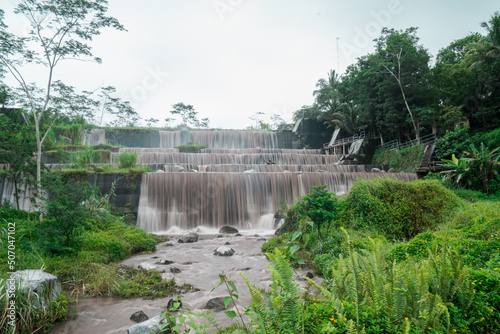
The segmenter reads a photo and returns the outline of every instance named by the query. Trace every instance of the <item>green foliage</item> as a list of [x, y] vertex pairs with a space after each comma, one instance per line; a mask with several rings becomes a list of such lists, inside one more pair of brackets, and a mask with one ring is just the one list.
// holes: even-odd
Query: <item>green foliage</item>
[[201, 150], [207, 148], [207, 146], [202, 145], [198, 143], [196, 143], [189, 145], [190, 144], [185, 145], [181, 145], [174, 147], [176, 148], [182, 153], [199, 153], [200, 151]]
[[377, 150], [374, 155], [372, 163], [377, 164], [387, 164], [389, 168], [393, 168], [397, 171], [408, 172], [413, 172], [416, 165], [420, 164], [423, 154], [426, 145], [415, 145], [399, 150]]
[[15, 328], [9, 323], [12, 319], [7, 316], [9, 313], [10, 300], [8, 297], [6, 280], [0, 278], [0, 307], [2, 308], [0, 320], [0, 331], [3, 333], [23, 333], [46, 332], [57, 323], [66, 321], [68, 310], [68, 299], [62, 294], [57, 298], [48, 303], [42, 301], [50, 299], [52, 291], [49, 288], [42, 292], [39, 291], [35, 292], [28, 289], [24, 291], [20, 286], [16, 287], [15, 300]]
[[23, 183], [33, 186], [36, 173], [36, 166], [33, 158], [33, 154], [36, 146], [35, 139], [33, 132], [28, 126], [17, 124], [11, 121], [7, 116], [0, 114], [0, 162], [9, 165], [4, 174], [7, 180], [11, 181], [14, 186], [14, 194], [16, 207], [20, 209], [20, 200], [22, 196], [22, 190], [17, 186]]
[[394, 240], [409, 239], [430, 229], [435, 229], [439, 223], [444, 222], [448, 214], [459, 205], [459, 200], [451, 191], [443, 187], [439, 182], [420, 180], [412, 182], [404, 182], [387, 178], [365, 180], [360, 179], [356, 181], [344, 202], [344, 208], [348, 223], [353, 228], [363, 230], [372, 230]]
[[438, 159], [449, 158], [454, 154], [459, 157], [463, 157], [465, 154], [464, 152], [468, 150], [471, 144], [475, 143], [477, 139], [476, 136], [470, 134], [469, 127], [460, 126], [452, 131], [446, 131], [445, 135], [437, 139], [435, 143], [435, 157]]
[[447, 178], [452, 179], [458, 187], [466, 187], [469, 189], [481, 190], [487, 193], [491, 192], [496, 193], [500, 190], [500, 147], [490, 151], [482, 142], [478, 150], [474, 145], [470, 145], [469, 150], [463, 153], [467, 156], [457, 159], [453, 153], [452, 160], [442, 159], [446, 167], [450, 168], [447, 172]]
[[136, 166], [137, 162], [137, 153], [135, 152], [123, 152], [119, 154], [118, 159], [118, 167], [121, 168], [133, 168]]
[[[187, 105], [181, 102], [176, 104], [172, 105], [173, 110], [169, 111], [173, 115], [179, 115], [182, 119], [181, 126], [188, 126], [190, 125], [195, 127], [208, 128], [209, 124], [209, 118], [204, 118], [200, 121], [197, 117], [198, 112], [194, 108], [192, 105]], [[166, 122], [169, 123], [169, 121]]]
[[45, 202], [46, 219], [40, 223], [41, 233], [43, 237], [39, 241], [42, 243], [41, 248], [51, 253], [58, 253], [62, 252], [73, 251], [75, 237], [86, 225], [89, 215], [83, 204], [90, 196], [92, 192], [90, 188], [86, 182], [76, 182], [76, 187], [73, 179], [63, 180], [61, 176], [57, 174], [50, 173], [45, 176], [43, 185], [44, 189], [49, 195]]
[[286, 215], [284, 225], [279, 229], [283, 232], [288, 232], [297, 230], [300, 228], [307, 230], [310, 226], [317, 231], [319, 237], [322, 238], [322, 230], [324, 229], [328, 230], [331, 226], [332, 222], [337, 218], [339, 207], [339, 202], [335, 195], [326, 191], [327, 186], [313, 186], [311, 189], [311, 193], [300, 198], [288, 211]]
[[500, 127], [489, 132], [481, 133], [477, 135], [479, 135], [478, 142], [483, 142], [488, 148], [492, 150], [496, 148], [500, 147]]

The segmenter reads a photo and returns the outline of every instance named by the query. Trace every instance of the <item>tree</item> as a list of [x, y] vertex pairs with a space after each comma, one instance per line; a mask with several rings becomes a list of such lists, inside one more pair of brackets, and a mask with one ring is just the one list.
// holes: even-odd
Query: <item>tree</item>
[[468, 57], [466, 62], [470, 65], [468, 69], [472, 69], [480, 67], [487, 62], [493, 60], [500, 60], [500, 12], [495, 12], [494, 14], [488, 22], [482, 22], [480, 26], [487, 30], [487, 36], [474, 43], [468, 44], [466, 48]]
[[96, 103], [97, 106], [101, 108], [101, 116], [99, 124], [102, 124], [103, 116], [107, 113], [114, 116], [114, 120], [110, 121], [109, 125], [118, 127], [131, 126], [135, 126], [140, 119], [140, 117], [131, 105], [129, 101], [124, 101], [117, 97], [112, 96], [116, 92], [116, 88], [112, 86], [108, 86], [100, 89], [98, 96], [98, 100]]
[[4, 115], [0, 114], [0, 162], [5, 163], [9, 165], [4, 174], [7, 180], [11, 181], [14, 187], [14, 194], [17, 209], [20, 209], [20, 202], [21, 192], [18, 186], [20, 184], [31, 184], [36, 174], [36, 164], [32, 157], [35, 150], [35, 138], [32, 129], [23, 124], [17, 124]]
[[[181, 125], [184, 126], [193, 125], [191, 126], [197, 127], [208, 128], [209, 124], [209, 118], [204, 118], [200, 121], [197, 117], [198, 114], [192, 105], [186, 105], [181, 102], [176, 104], [172, 105], [173, 110], [169, 112], [173, 115], [179, 115], [182, 119]], [[169, 121], [170, 117], [166, 119], [168, 125]]]
[[428, 64], [430, 57], [426, 50], [421, 46], [417, 44], [419, 39], [416, 35], [417, 28], [409, 28], [404, 31], [392, 29], [383, 28], [381, 37], [376, 40], [377, 44], [376, 47], [381, 67], [396, 81], [406, 109], [410, 117], [416, 139], [420, 138], [420, 128], [418, 122], [410, 105], [407, 92], [408, 88], [417, 87], [422, 83], [423, 75], [429, 72]]
[[147, 127], [151, 127], [155, 124], [159, 122], [159, 120], [154, 118], [150, 118], [150, 119], [145, 120], [147, 125]]
[[270, 128], [270, 125], [262, 120], [262, 118], [265, 114], [266, 113], [260, 111], [249, 117], [249, 119], [255, 122], [255, 128], [254, 126], [250, 126], [249, 129], [265, 130]]
[[[88, 42], [101, 33], [101, 28], [110, 27], [119, 30], [124, 30], [123, 26], [114, 18], [106, 16], [107, 8], [107, 0], [67, 0], [63, 1], [53, 0], [20, 0], [15, 9], [15, 13], [24, 16], [30, 23], [29, 37], [18, 37], [6, 31], [4, 23], [0, 24], [0, 61], [12, 77], [17, 81], [29, 103], [28, 111], [34, 123], [36, 139], [37, 193], [41, 194], [41, 176], [42, 144], [58, 116], [57, 111], [44, 130], [41, 125], [53, 101], [52, 96], [54, 82], [55, 70], [61, 61], [71, 59], [93, 59], [99, 63], [102, 61], [97, 57], [93, 58], [92, 50]], [[45, 87], [40, 95], [38, 90], [28, 84], [29, 79], [24, 69], [25, 64], [34, 64], [47, 68]], [[41, 206], [41, 200], [37, 198], [37, 205]]]

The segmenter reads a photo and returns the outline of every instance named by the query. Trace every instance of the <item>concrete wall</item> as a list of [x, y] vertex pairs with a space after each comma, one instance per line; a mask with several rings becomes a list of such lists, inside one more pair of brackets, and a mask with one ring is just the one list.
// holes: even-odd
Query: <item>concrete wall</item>
[[87, 174], [87, 182], [92, 186], [97, 186], [102, 194], [108, 193], [110, 190], [114, 181], [116, 180], [115, 189], [114, 191], [115, 195], [112, 199], [112, 202], [115, 206], [117, 212], [132, 213], [135, 217], [138, 211], [141, 186], [141, 174], [137, 177], [132, 177], [128, 174], [118, 173], [99, 173], [95, 174]]

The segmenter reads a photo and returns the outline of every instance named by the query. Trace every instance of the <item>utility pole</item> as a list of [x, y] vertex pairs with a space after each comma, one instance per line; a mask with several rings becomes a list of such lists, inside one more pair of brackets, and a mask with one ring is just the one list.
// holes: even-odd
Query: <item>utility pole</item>
[[337, 74], [338, 72], [340, 76], [339, 56], [339, 37], [336, 37], [337, 54]]

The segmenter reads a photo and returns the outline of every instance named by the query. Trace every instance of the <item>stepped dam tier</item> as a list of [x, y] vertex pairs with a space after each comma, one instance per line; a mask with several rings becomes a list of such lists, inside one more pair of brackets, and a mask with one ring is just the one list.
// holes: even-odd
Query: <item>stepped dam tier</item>
[[[320, 149], [300, 149], [280, 148], [276, 139], [276, 135], [270, 132], [229, 131], [195, 131], [188, 133], [182, 131], [160, 132], [161, 148], [123, 148], [111, 158], [115, 161], [121, 152], [135, 152], [139, 163], [150, 166], [155, 172], [142, 174], [137, 223], [139, 227], [152, 232], [162, 232], [182, 230], [192, 230], [202, 226], [217, 229], [225, 225], [229, 225], [242, 229], [271, 230], [275, 228], [275, 214], [284, 203], [290, 203], [309, 192], [312, 186], [327, 185], [329, 191], [339, 194], [347, 193], [357, 178], [389, 177], [409, 181], [417, 179], [416, 173], [392, 173], [372, 172], [372, 166], [358, 165], [338, 165], [339, 156], [322, 154]], [[183, 153], [174, 147], [189, 141], [195, 141], [209, 147], [197, 153]]]
[[313, 185], [327, 185], [329, 190], [337, 194], [345, 194], [357, 178], [390, 177], [411, 181], [417, 178], [415, 174], [405, 173], [329, 172], [256, 172], [249, 173], [233, 172], [177, 172], [175, 173], [146, 173], [142, 175], [141, 193], [138, 216], [138, 226], [150, 232], [167, 231], [174, 227], [185, 229], [193, 229], [200, 226], [206, 226], [216, 228], [226, 225], [234, 226], [240, 229], [260, 229], [269, 230], [274, 229], [273, 217], [279, 206], [285, 202], [291, 202], [309, 192]]

